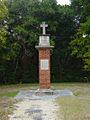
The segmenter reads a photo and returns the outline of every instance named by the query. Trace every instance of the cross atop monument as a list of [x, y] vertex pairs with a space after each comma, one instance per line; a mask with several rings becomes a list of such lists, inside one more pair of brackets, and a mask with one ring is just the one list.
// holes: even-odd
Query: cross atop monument
[[45, 22], [41, 22], [43, 23], [39, 26], [43, 28], [43, 35], [47, 34], [46, 33], [46, 27], [48, 27], [48, 24], [45, 24]]

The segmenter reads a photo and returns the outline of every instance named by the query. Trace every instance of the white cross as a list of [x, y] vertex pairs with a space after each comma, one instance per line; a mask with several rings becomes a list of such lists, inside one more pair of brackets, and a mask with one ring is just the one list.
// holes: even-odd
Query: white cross
[[45, 36], [46, 32], [46, 27], [48, 27], [47, 23], [46, 25], [45, 22], [41, 22], [43, 23], [39, 26], [43, 28], [43, 33]]

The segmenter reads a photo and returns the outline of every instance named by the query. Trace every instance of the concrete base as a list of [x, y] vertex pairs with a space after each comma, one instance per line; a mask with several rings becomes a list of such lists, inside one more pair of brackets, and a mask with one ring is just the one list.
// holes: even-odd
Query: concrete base
[[38, 95], [54, 95], [54, 90], [50, 89], [39, 89], [37, 90], [36, 90], [35, 94]]
[[54, 99], [65, 96], [73, 96], [73, 93], [69, 90], [67, 89], [63, 90], [59, 90], [45, 89], [40, 89], [36, 90], [21, 90], [17, 95], [15, 98], [16, 99], [23, 99], [21, 100], [25, 99], [36, 100], [46, 100], [51, 99], [49, 100]]

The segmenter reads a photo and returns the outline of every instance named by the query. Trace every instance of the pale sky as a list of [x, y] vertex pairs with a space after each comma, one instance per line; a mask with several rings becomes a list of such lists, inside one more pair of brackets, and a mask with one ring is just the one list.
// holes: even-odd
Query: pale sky
[[70, 4], [70, 0], [57, 0], [58, 4], [63, 5], [67, 4], [68, 6]]

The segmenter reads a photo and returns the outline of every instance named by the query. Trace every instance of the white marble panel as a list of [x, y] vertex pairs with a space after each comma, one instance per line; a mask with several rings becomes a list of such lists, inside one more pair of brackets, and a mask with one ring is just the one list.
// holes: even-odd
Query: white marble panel
[[43, 70], [48, 70], [49, 68], [49, 60], [47, 59], [44, 59], [40, 60], [40, 69]]

